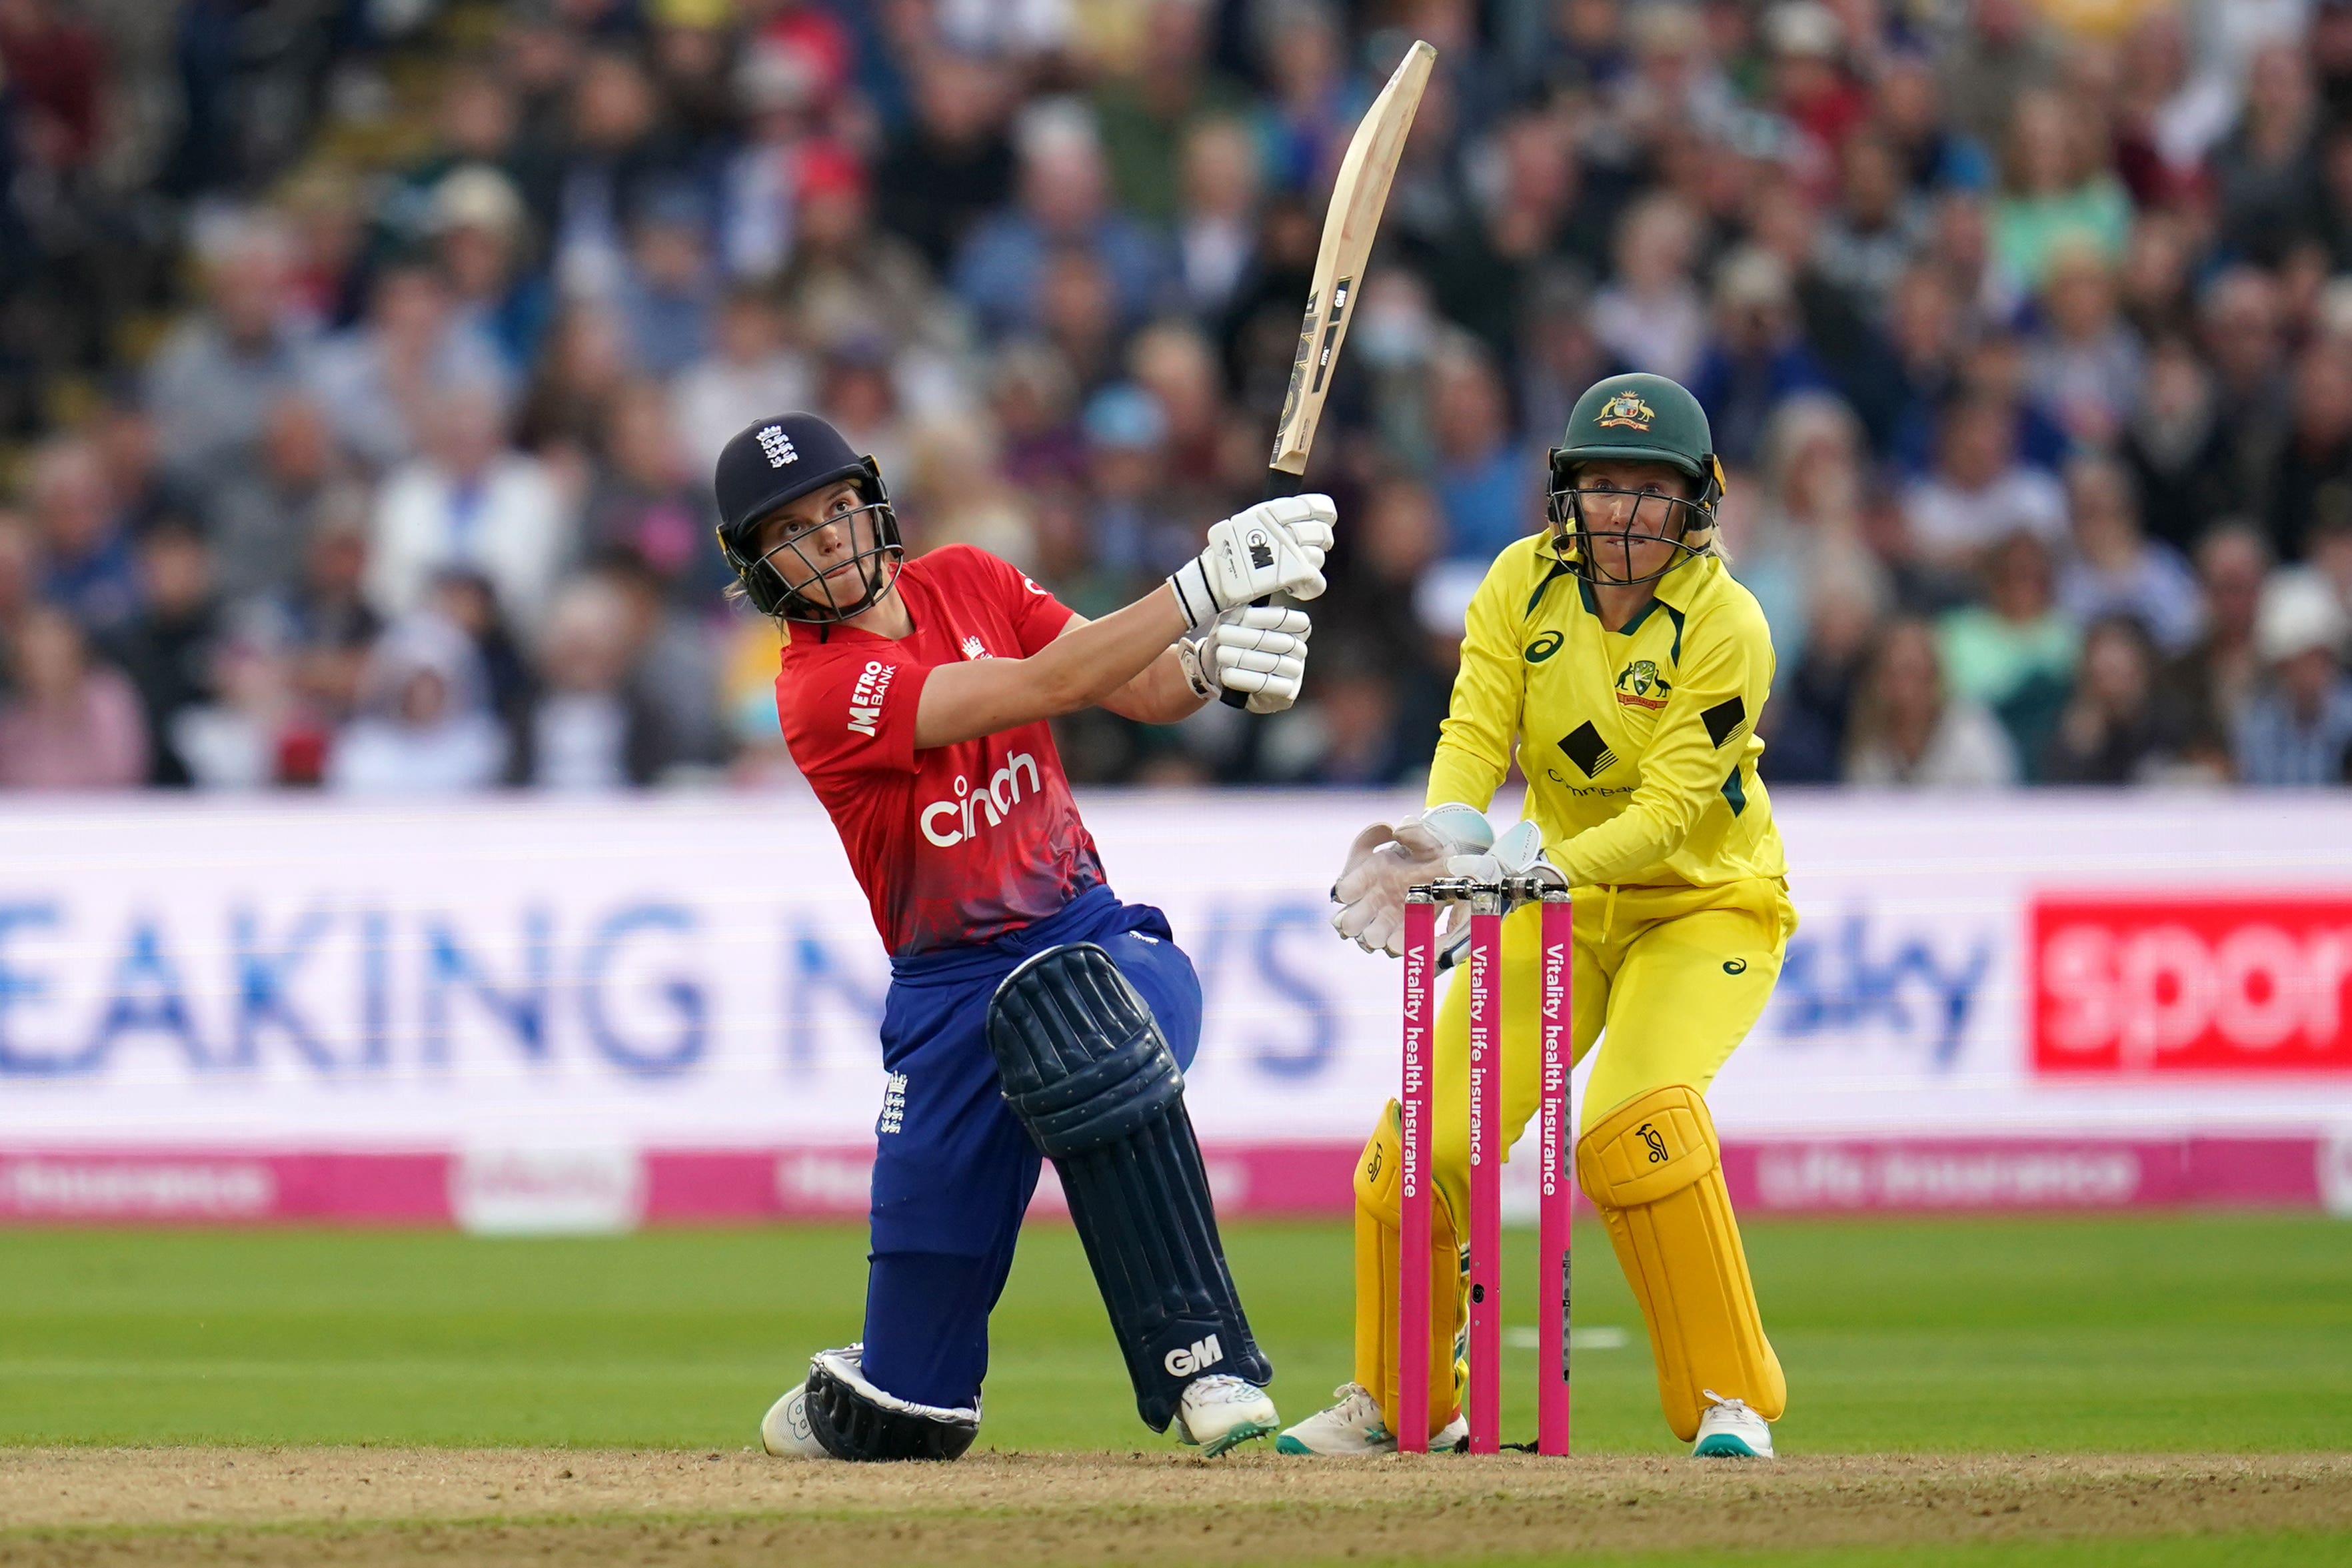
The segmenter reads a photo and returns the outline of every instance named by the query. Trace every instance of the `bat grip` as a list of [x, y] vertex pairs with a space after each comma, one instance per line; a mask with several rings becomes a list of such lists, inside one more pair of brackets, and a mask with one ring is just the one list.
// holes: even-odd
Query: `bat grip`
[[[1299, 494], [1303, 485], [1303, 475], [1269, 467], [1262, 498], [1270, 499], [1290, 497]], [[1221, 699], [1224, 706], [1238, 709], [1245, 709], [1250, 695], [1226, 687], [1222, 693]], [[1264, 607], [1271, 601], [1269, 597], [1253, 601], [1254, 607]]]

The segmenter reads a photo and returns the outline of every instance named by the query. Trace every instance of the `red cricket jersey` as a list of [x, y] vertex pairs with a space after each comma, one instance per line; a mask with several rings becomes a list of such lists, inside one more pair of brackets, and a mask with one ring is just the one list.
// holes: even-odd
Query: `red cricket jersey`
[[950, 546], [907, 562], [895, 580], [915, 625], [911, 636], [897, 641], [856, 629], [796, 627], [782, 652], [777, 691], [781, 725], [792, 757], [829, 811], [888, 950], [896, 956], [988, 940], [1049, 915], [1105, 878], [1096, 847], [1079, 818], [1047, 724], [1039, 721], [967, 742], [918, 751], [914, 744], [916, 707], [931, 668], [969, 659], [1033, 655], [1061, 633], [1074, 613], [1009, 564], [971, 546]]

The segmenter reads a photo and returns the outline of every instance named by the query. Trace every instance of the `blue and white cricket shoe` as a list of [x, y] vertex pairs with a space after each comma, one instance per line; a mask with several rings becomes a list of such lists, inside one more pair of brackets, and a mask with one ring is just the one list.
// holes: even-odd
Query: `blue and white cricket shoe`
[[1711, 1390], [1702, 1390], [1711, 1404], [1701, 1418], [1693, 1458], [1769, 1458], [1775, 1457], [1769, 1425], [1738, 1399], [1725, 1399]]
[[770, 1456], [781, 1458], [828, 1458], [830, 1455], [814, 1435], [806, 1410], [805, 1384], [795, 1386], [775, 1402], [761, 1422], [761, 1435], [763, 1450]]
[[[1276, 1452], [1287, 1455], [1383, 1455], [1396, 1452], [1396, 1437], [1386, 1429], [1376, 1399], [1360, 1385], [1350, 1381], [1334, 1390], [1335, 1404], [1286, 1429], [1276, 1441]], [[1429, 1447], [1433, 1452], [1451, 1452], [1467, 1439], [1466, 1419], [1458, 1415], [1454, 1421], [1431, 1438]]]
[[1200, 1447], [1210, 1457], [1221, 1455], [1242, 1442], [1272, 1435], [1279, 1428], [1279, 1416], [1274, 1404], [1262, 1387], [1232, 1375], [1214, 1375], [1195, 1379], [1183, 1388], [1175, 1419], [1178, 1436], [1184, 1444]]

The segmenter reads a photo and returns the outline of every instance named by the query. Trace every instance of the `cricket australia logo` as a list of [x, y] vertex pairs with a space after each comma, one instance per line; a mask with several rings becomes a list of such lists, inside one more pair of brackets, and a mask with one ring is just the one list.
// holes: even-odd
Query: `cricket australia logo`
[[1621, 427], [1647, 432], [1656, 416], [1650, 406], [1632, 391], [1621, 391], [1612, 395], [1601, 410], [1596, 423], [1601, 428]]
[[1659, 675], [1654, 663], [1647, 658], [1632, 661], [1616, 678], [1616, 699], [1621, 706], [1637, 707], [1655, 712], [1664, 707], [1672, 686]]
[[772, 468], [781, 467], [797, 461], [798, 455], [790, 437], [779, 425], [772, 425], [761, 427], [758, 434], [758, 440]]
[[1181, 1346], [1167, 1353], [1163, 1360], [1164, 1368], [1171, 1377], [1190, 1377], [1222, 1361], [1225, 1357], [1217, 1335], [1213, 1333], [1188, 1347]]

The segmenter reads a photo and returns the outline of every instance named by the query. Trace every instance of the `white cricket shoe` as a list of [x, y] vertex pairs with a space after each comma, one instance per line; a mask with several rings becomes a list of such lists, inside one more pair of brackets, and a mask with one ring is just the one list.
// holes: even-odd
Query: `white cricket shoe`
[[763, 1450], [770, 1456], [781, 1458], [826, 1458], [831, 1457], [813, 1433], [806, 1411], [805, 1383], [793, 1388], [773, 1404], [761, 1422], [761, 1435]]
[[1693, 1458], [1774, 1458], [1769, 1425], [1738, 1399], [1724, 1399], [1710, 1389], [1702, 1391], [1711, 1404], [1701, 1418]]
[[1221, 1455], [1243, 1441], [1269, 1436], [1278, 1428], [1278, 1416], [1275, 1405], [1261, 1387], [1232, 1375], [1214, 1375], [1195, 1379], [1182, 1392], [1175, 1420], [1180, 1441], [1202, 1448], [1209, 1457]]
[[[1380, 1455], [1396, 1452], [1396, 1438], [1384, 1427], [1378, 1403], [1363, 1386], [1351, 1382], [1334, 1389], [1335, 1404], [1284, 1431], [1276, 1441], [1276, 1452], [1289, 1455]], [[1454, 1420], [1430, 1439], [1432, 1451], [1451, 1451], [1467, 1438], [1466, 1418], [1458, 1414]]]

